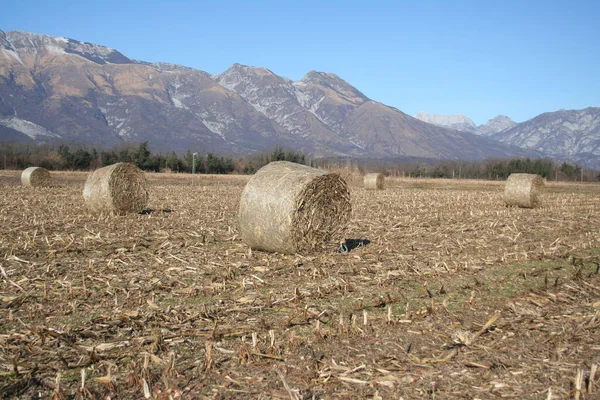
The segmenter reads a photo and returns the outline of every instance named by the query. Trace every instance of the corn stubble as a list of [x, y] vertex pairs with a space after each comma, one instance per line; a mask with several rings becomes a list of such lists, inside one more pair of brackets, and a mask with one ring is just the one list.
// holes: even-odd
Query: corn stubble
[[86, 174], [55, 173], [58, 186], [39, 193], [20, 186], [17, 176], [1, 172], [0, 186], [0, 393], [7, 398], [90, 398], [327, 398], [337, 396], [352, 398], [594, 398], [598, 396], [598, 334], [600, 326], [599, 188], [592, 185], [547, 185], [543, 206], [534, 209], [506, 208], [502, 196], [503, 182], [388, 179], [386, 191], [366, 191], [360, 181], [350, 188], [353, 210], [346, 238], [370, 240], [346, 254], [327, 252], [302, 256], [252, 251], [240, 239], [237, 224], [238, 203], [248, 177], [198, 177], [197, 186], [189, 186], [190, 176], [149, 174], [149, 213], [121, 215], [89, 213], [80, 195]]

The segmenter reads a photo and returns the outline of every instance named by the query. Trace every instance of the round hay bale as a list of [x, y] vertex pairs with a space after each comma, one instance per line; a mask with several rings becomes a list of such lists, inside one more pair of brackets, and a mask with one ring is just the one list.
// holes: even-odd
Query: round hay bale
[[384, 190], [384, 183], [385, 179], [384, 174], [380, 173], [369, 173], [365, 175], [364, 180], [364, 185], [365, 189], [370, 190]]
[[239, 210], [239, 227], [242, 240], [253, 249], [290, 254], [321, 251], [331, 244], [339, 244], [351, 215], [350, 193], [344, 180], [337, 174], [286, 161], [276, 161], [264, 166], [249, 180], [242, 194]]
[[118, 214], [122, 214], [142, 211], [147, 204], [148, 200], [147, 182], [143, 171], [134, 165], [129, 163], [117, 163], [93, 171], [88, 177], [85, 184], [83, 195], [86, 204], [89, 209], [96, 212], [113, 212]]
[[49, 171], [42, 167], [29, 167], [22, 172], [21, 177], [22, 186], [39, 187], [47, 187], [51, 185], [52, 181]]
[[507, 206], [516, 206], [524, 208], [533, 208], [541, 205], [540, 194], [544, 187], [544, 182], [541, 176], [537, 174], [513, 173], [508, 178], [505, 184], [504, 195], [504, 201]]

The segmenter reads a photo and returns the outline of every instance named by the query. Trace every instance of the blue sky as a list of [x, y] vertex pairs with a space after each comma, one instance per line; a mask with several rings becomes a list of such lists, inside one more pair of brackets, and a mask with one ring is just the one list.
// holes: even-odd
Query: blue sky
[[133, 59], [176, 63], [218, 74], [236, 63], [268, 68], [277, 74], [296, 80], [311, 70], [335, 73], [374, 100], [393, 106], [411, 115], [421, 111], [444, 114], [465, 114], [479, 124], [502, 113], [521, 123], [543, 112], [600, 105], [600, 1], [365, 1], [211, 1], [96, 1], [10, 0], [4, 3], [0, 17], [0, 31], [19, 30], [65, 37], [113, 47]]

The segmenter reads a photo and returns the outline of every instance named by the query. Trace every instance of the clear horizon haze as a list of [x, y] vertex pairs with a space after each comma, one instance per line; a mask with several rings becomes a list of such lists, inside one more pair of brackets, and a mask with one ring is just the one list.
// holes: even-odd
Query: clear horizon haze
[[311, 70], [334, 73], [375, 101], [397, 108], [410, 115], [422, 112], [448, 115], [463, 114], [479, 125], [498, 115], [505, 115], [520, 123], [545, 112], [600, 106], [600, 1], [371, 1], [228, 1], [117, 1], [89, 2], [21, 0], [5, 3], [0, 14], [0, 31], [17, 30], [64, 37], [110, 47], [133, 59], [151, 62], [166, 62], [183, 65], [215, 74], [221, 73], [235, 63], [267, 68], [278, 75], [298, 81]]

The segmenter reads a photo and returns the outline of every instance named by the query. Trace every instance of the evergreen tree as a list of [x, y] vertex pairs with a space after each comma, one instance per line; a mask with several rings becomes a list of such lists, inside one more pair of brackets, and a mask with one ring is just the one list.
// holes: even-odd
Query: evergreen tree
[[151, 154], [151, 153], [148, 149], [148, 141], [140, 143], [140, 144], [136, 153], [134, 157], [134, 164], [140, 168], [144, 168], [145, 165], [149, 158]]
[[271, 155], [271, 161], [281, 161], [285, 160], [285, 152], [278, 146], [276, 146]]
[[68, 145], [61, 144], [58, 149], [58, 153], [61, 158], [64, 162], [67, 169], [72, 169], [73, 167], [73, 155], [70, 151], [70, 149]]

